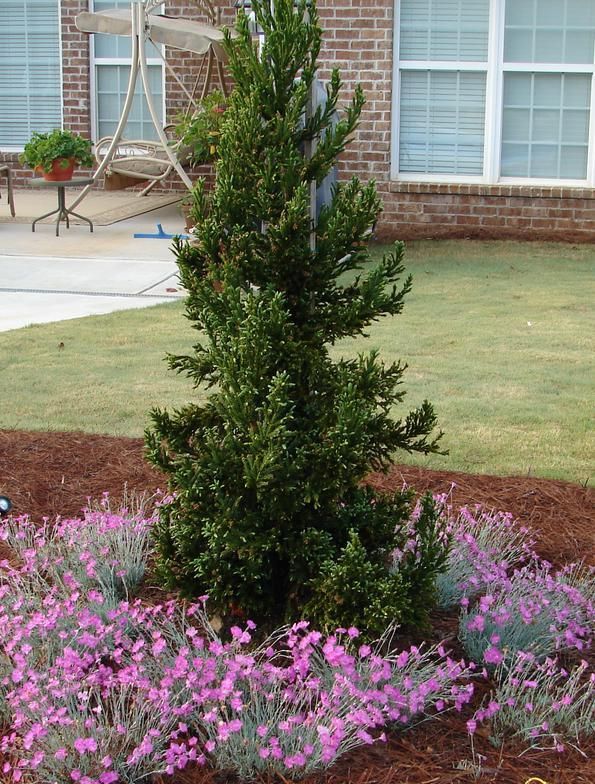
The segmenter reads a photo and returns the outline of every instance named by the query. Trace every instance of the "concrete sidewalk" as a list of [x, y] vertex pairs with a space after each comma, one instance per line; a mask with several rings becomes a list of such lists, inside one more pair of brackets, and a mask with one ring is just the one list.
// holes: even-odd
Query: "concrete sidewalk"
[[[96, 226], [92, 234], [86, 224], [61, 225], [59, 238], [55, 236], [55, 224], [37, 224], [34, 234], [29, 224], [0, 223], [0, 332], [29, 325], [147, 306], [181, 297], [183, 293], [180, 288], [170, 239], [135, 239], [134, 233], [156, 234], [159, 222], [167, 234], [180, 234], [184, 232], [184, 222], [178, 205], [174, 204], [106, 226]], [[27, 195], [25, 190], [14, 195], [18, 215], [20, 201]], [[3, 199], [0, 209], [8, 208]], [[84, 214], [84, 201], [79, 211]]]

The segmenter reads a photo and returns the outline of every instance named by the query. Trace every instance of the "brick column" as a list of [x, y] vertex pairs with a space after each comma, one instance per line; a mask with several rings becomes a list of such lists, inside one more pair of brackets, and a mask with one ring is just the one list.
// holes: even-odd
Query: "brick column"
[[78, 13], [88, 10], [88, 0], [61, 0], [62, 71], [63, 87], [64, 127], [77, 133], [90, 137], [91, 132], [90, 121], [90, 108], [91, 104], [90, 87], [90, 36], [79, 31], [75, 25], [75, 19]]

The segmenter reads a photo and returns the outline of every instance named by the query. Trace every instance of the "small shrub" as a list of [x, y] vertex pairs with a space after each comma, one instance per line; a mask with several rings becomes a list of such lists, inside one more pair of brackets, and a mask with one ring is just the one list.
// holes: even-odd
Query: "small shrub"
[[[429, 612], [435, 604], [435, 578], [446, 562], [449, 544], [445, 529], [442, 502], [427, 495], [412, 507], [406, 505], [411, 495], [407, 492], [393, 498], [378, 497], [367, 490], [361, 490], [359, 503], [348, 504], [342, 509], [343, 525], [349, 532], [349, 539], [342, 550], [321, 561], [318, 576], [312, 580], [312, 598], [304, 607], [304, 615], [315, 619], [318, 626], [327, 629], [353, 625], [366, 630], [367, 635], [380, 635], [394, 623], [422, 628], [427, 626]], [[409, 508], [407, 522], [395, 527], [395, 523]]]
[[216, 160], [217, 150], [225, 108], [226, 97], [221, 90], [213, 90], [201, 100], [195, 111], [188, 115], [181, 115], [176, 118], [175, 131], [176, 135], [180, 141], [183, 153], [187, 151], [188, 162], [193, 165], [198, 165]]
[[410, 587], [400, 572], [389, 573], [385, 560], [375, 560], [362, 543], [358, 532], [351, 530], [347, 544], [334, 559], [328, 559], [321, 564], [320, 574], [313, 582], [313, 596], [303, 609], [306, 616], [315, 617], [324, 628], [331, 628], [348, 623], [351, 618], [369, 633], [374, 634], [384, 629], [393, 622], [401, 622], [410, 618], [414, 599], [410, 594]]
[[400, 575], [409, 588], [409, 593], [412, 599], [410, 614], [403, 619], [406, 623], [423, 629], [427, 627], [428, 613], [434, 608], [437, 598], [437, 580], [446, 567], [452, 543], [452, 538], [448, 529], [448, 520], [445, 507], [445, 497], [426, 494], [416, 504], [403, 531], [402, 543], [393, 553], [392, 573]]

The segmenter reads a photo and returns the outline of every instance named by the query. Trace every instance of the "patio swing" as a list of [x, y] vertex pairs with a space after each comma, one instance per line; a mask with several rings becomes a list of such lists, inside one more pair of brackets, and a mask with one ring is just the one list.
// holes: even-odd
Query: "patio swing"
[[[179, 17], [170, 17], [152, 12], [161, 4], [160, 0], [131, 0], [130, 9], [118, 9], [96, 12], [82, 12], [76, 16], [76, 27], [83, 32], [129, 36], [132, 40], [132, 55], [129, 81], [120, 119], [113, 136], [100, 139], [94, 147], [98, 166], [93, 175], [93, 182], [84, 188], [72, 205], [76, 206], [87, 194], [104, 172], [111, 181], [111, 189], [135, 185], [148, 180], [149, 184], [138, 193], [139, 197], [147, 194], [174, 170], [188, 189], [192, 189], [192, 183], [183, 167], [188, 158], [189, 150], [167, 137], [172, 126], [163, 127], [158, 116], [150, 87], [146, 52], [148, 44], [154, 44], [166, 67], [188, 99], [187, 117], [194, 110], [196, 94], [202, 81], [200, 100], [207, 95], [215, 74], [219, 81], [222, 91], [226, 93], [223, 65], [226, 58], [222, 45], [224, 33], [215, 26], [219, 21], [220, 10], [215, 11], [211, 0], [201, 0], [209, 20], [207, 24]], [[127, 140], [123, 135], [131, 109], [139, 74], [150, 115], [159, 140]], [[192, 92], [188, 90], [162, 54], [160, 44], [203, 56]]]

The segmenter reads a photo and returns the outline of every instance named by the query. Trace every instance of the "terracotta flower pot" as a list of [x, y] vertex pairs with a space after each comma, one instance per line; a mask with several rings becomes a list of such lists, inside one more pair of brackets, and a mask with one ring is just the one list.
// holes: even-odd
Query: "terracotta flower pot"
[[[60, 158], [55, 160], [52, 165], [52, 169], [48, 172], [44, 171], [41, 167], [37, 167], [35, 171], [42, 176], [45, 180], [52, 181], [66, 181], [72, 179], [75, 165], [75, 161], [74, 158], [66, 159]], [[63, 163], [67, 159], [68, 165], [64, 167]]]

